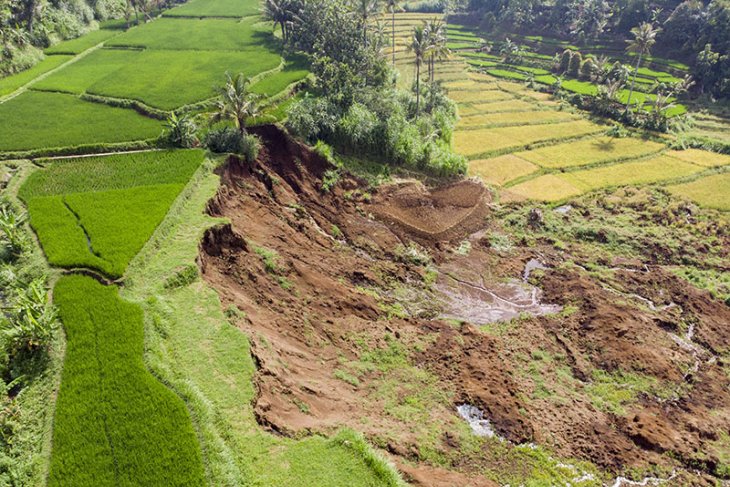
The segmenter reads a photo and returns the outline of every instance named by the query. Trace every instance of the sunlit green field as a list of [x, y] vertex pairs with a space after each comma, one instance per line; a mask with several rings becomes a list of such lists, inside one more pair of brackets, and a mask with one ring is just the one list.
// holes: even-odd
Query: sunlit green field
[[260, 12], [260, 3], [255, 0], [191, 0], [178, 7], [169, 10], [164, 13], [165, 16], [173, 17], [177, 16], [188, 17], [240, 17], [256, 15]]
[[203, 151], [168, 151], [135, 153], [123, 155], [81, 158], [51, 163], [47, 169], [36, 171], [26, 182], [18, 193], [28, 206], [31, 224], [39, 238], [49, 262], [55, 266], [75, 268], [84, 267], [94, 269], [113, 277], [121, 277], [131, 259], [136, 255], [165, 216], [169, 207], [203, 159]]
[[[128, 31], [106, 42], [106, 46], [117, 46], [172, 50], [197, 50], [210, 51], [233, 50], [249, 50], [254, 46], [263, 51], [262, 46], [270, 38], [271, 26], [260, 22], [259, 18], [250, 18], [242, 21], [234, 19], [198, 19], [176, 18], [162, 18]], [[183, 31], [185, 35], [179, 35]]]
[[182, 400], [153, 376], [146, 368], [142, 359], [144, 348], [144, 327], [142, 310], [138, 306], [120, 299], [115, 286], [104, 286], [88, 276], [63, 276], [54, 287], [54, 302], [59, 308], [67, 338], [67, 346], [61, 385], [54, 420], [53, 445], [48, 482], [49, 486], [95, 487], [105, 485], [144, 485], [201, 486], [205, 484], [200, 447], [187, 410]]
[[159, 136], [163, 127], [161, 121], [144, 117], [133, 111], [81, 100], [74, 96], [56, 93], [26, 92], [11, 100], [0, 104], [0, 151], [14, 151], [75, 146], [83, 144], [104, 143], [114, 143], [155, 138]]

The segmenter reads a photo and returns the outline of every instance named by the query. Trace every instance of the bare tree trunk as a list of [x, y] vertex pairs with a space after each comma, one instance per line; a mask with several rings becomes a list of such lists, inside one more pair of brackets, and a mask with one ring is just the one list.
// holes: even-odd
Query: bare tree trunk
[[32, 0], [29, 5], [28, 9], [27, 28], [29, 35], [33, 35], [34, 20], [35, 16], [36, 4], [36, 0]]
[[395, 68], [396, 58], [395, 47], [395, 5], [392, 9], [392, 47], [392, 63]]
[[417, 115], [420, 111], [420, 68], [421, 64], [420, 60], [417, 59], [416, 64], [416, 88], [417, 104], [416, 113]]
[[643, 52], [639, 52], [638, 58], [634, 73], [626, 106], [626, 113], [628, 113], [631, 101], [631, 98], [633, 94], [635, 83], [636, 78], [638, 73], [638, 69], [639, 69], [642, 57]]

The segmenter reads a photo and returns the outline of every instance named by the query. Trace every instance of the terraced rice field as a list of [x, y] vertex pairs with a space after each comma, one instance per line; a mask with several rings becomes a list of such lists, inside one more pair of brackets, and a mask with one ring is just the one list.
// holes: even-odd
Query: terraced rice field
[[47, 169], [36, 171], [21, 188], [20, 196], [28, 207], [31, 223], [44, 249], [49, 263], [60, 267], [93, 269], [115, 278], [121, 277], [132, 257], [136, 255], [165, 216], [169, 207], [203, 159], [203, 152], [199, 150], [182, 151], [143, 152], [124, 155], [79, 158], [51, 164]]
[[689, 199], [702, 206], [719, 209], [719, 210], [730, 211], [730, 172], [711, 175], [700, 179], [682, 184], [668, 186], [667, 189], [672, 194]]
[[142, 308], [119, 298], [117, 287], [101, 285], [91, 277], [75, 275], [62, 277], [56, 285], [53, 296], [66, 330], [68, 344], [54, 422], [53, 450], [48, 481], [49, 486], [151, 485], [192, 486], [205, 485], [200, 447], [187, 410], [182, 400], [160, 382], [146, 369], [142, 359], [144, 348], [144, 328]]
[[[229, 0], [194, 0], [169, 11], [162, 17], [127, 30], [103, 29], [77, 39], [59, 44], [47, 50], [48, 58], [31, 70], [0, 80], [0, 97], [15, 95], [18, 89], [28, 84], [33, 93], [22, 93], [14, 100], [0, 103], [0, 153], [46, 148], [69, 148], [84, 143], [106, 144], [139, 141], [159, 137], [162, 127], [160, 122], [137, 114], [130, 109], [106, 106], [134, 101], [162, 111], [170, 111], [211, 99], [222, 82], [225, 72], [241, 72], [254, 79], [253, 91], [273, 97], [309, 74], [305, 66], [297, 57], [284, 61], [270, 25], [262, 22], [257, 1], [233, 2]], [[45, 97], [52, 108], [65, 107], [57, 112], [61, 120], [46, 120], [42, 113], [37, 113], [41, 96]], [[79, 100], [79, 95], [96, 95], [92, 102]], [[41, 95], [39, 91], [54, 92]]]
[[145, 117], [134, 111], [86, 101], [68, 94], [28, 91], [0, 105], [0, 152], [65, 147], [99, 143], [116, 143], [155, 138], [161, 133], [163, 126], [161, 121]]
[[[448, 25], [453, 52], [450, 60], [436, 64], [436, 75], [458, 106], [460, 118], [453, 139], [455, 149], [470, 159], [470, 173], [499, 188], [504, 199], [530, 199], [559, 202], [584, 193], [607, 187], [627, 185], [668, 184], [678, 181], [692, 180], [672, 187], [670, 191], [719, 209], [730, 204], [729, 192], [721, 193], [726, 177], [714, 175], [718, 167], [730, 166], [730, 157], [701, 150], [670, 151], [663, 141], [633, 137], [617, 138], [604, 135], [608, 127], [590, 121], [577, 111], [566, 111], [547, 93], [531, 90], [523, 82], [532, 73], [538, 82], [552, 84], [556, 79], [544, 69], [505, 64], [498, 55], [473, 50], [480, 37], [465, 27]], [[398, 14], [396, 24], [397, 65], [401, 73], [401, 85], [408, 88], [413, 80], [412, 55], [405, 52], [404, 46], [413, 27], [435, 16], [427, 14]], [[564, 80], [563, 88], [577, 93], [592, 94], [597, 89], [592, 83], [576, 80]], [[645, 68], [640, 73], [649, 82], [671, 76], [662, 71]], [[632, 98], [643, 103], [654, 96], [639, 92]], [[719, 195], [701, 189], [705, 186], [720, 191]]]

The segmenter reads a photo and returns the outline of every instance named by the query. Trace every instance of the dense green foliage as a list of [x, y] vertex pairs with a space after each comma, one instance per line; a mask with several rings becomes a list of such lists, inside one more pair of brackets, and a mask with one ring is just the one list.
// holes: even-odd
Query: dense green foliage
[[202, 151], [172, 151], [85, 158], [52, 164], [48, 169], [35, 172], [23, 186], [20, 193], [29, 208], [30, 222], [37, 234], [49, 262], [60, 267], [85, 267], [95, 269], [113, 277], [121, 277], [131, 259], [136, 255], [165, 216], [170, 205], [202, 160]]
[[56, 93], [26, 92], [0, 105], [0, 151], [19, 151], [31, 149], [66, 147], [84, 144], [122, 142], [155, 138], [161, 134], [162, 122], [139, 115], [133, 111], [81, 100], [74, 96]]
[[[412, 52], [427, 82], [420, 83], [421, 76], [417, 76], [412, 92], [398, 90], [393, 85], [394, 74], [380, 51], [387, 41], [382, 33], [372, 33], [368, 28], [368, 21], [379, 12], [377, 3], [350, 4], [341, 0], [324, 3], [292, 1], [279, 10], [273, 2], [267, 3], [265, 15], [281, 28], [289, 48], [302, 50], [312, 58], [312, 70], [316, 76], [313, 95], [295, 103], [289, 108], [287, 125], [294, 133], [312, 143], [322, 140], [345, 154], [367, 155], [383, 158], [391, 163], [443, 175], [462, 174], [466, 169], [466, 160], [452, 152], [450, 142], [456, 116], [454, 104], [446, 98], [439, 84], [433, 80], [433, 66], [437, 59], [447, 55], [443, 24], [438, 23], [428, 28], [418, 27], [414, 32], [414, 39], [419, 35], [421, 44]], [[442, 51], [436, 55], [437, 44]]]
[[67, 349], [54, 423], [53, 451], [48, 482], [50, 486], [65, 485], [83, 486], [146, 485], [194, 486], [205, 484], [199, 446], [185, 404], [148, 372], [143, 361], [143, 314], [139, 306], [121, 300], [115, 287], [102, 285], [86, 276], [68, 276], [59, 279], [53, 294], [67, 335]]

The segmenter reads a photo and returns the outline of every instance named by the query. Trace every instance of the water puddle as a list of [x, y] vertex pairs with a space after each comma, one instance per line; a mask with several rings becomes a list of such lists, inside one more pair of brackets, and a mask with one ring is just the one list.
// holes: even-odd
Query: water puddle
[[468, 404], [464, 404], [456, 407], [456, 409], [460, 416], [467, 421], [475, 435], [482, 437], [498, 437], [489, 420], [484, 417], [484, 411], [475, 406]]
[[[445, 297], [443, 317], [466, 321], [478, 325], [483, 325], [500, 321], [507, 321], [517, 317], [524, 313], [536, 316], [557, 313], [563, 309], [558, 305], [541, 303], [541, 290], [520, 280], [512, 279], [505, 282], [494, 282], [486, 283], [482, 277], [472, 277], [476, 282], [468, 280], [451, 274], [446, 282], [439, 283], [436, 288]], [[522, 277], [529, 276], [531, 269], [526, 268]]]
[[676, 472], [673, 472], [671, 476], [665, 479], [654, 477], [647, 477], [639, 481], [633, 481], [624, 477], [619, 476], [612, 485], [611, 487], [618, 487], [639, 486], [643, 487], [652, 486], [657, 486], [669, 481], [670, 481], [676, 477]]
[[539, 259], [531, 258], [526, 264], [523, 271], [522, 280], [525, 282], [527, 282], [531, 274], [535, 270], [544, 270], [548, 269]]

